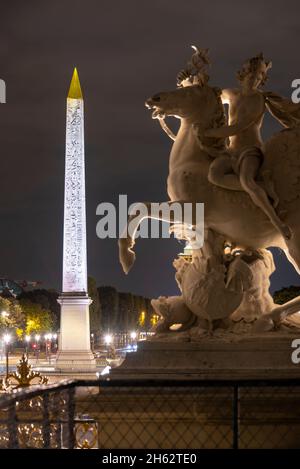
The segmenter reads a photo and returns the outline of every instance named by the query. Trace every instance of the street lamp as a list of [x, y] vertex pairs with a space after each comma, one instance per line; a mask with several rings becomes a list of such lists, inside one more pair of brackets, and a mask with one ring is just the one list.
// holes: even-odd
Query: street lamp
[[38, 334], [35, 335], [36, 347], [36, 358], [37, 358], [36, 362], [38, 362], [39, 356], [39, 343], [41, 336]]
[[53, 349], [55, 353], [57, 352], [57, 348], [58, 348], [57, 342], [58, 334], [56, 333], [54, 333], [52, 337], [53, 337], [54, 344], [53, 345]]
[[91, 351], [94, 352], [94, 345], [95, 341], [94, 337], [94, 333], [91, 333]]
[[104, 341], [107, 346], [107, 359], [115, 359], [116, 357], [116, 353], [115, 348], [113, 342], [113, 336], [110, 334], [106, 334], [104, 337]]
[[112, 339], [113, 339], [111, 334], [106, 334], [104, 337], [104, 341], [106, 345], [110, 345], [112, 343]]
[[136, 349], [137, 345], [137, 333], [136, 331], [132, 331], [130, 334], [130, 343], [129, 347], [132, 349]]
[[48, 358], [49, 360], [49, 364], [51, 361], [51, 347], [52, 335], [53, 334], [49, 333], [44, 336], [45, 340], [46, 354], [46, 359]]
[[5, 344], [6, 362], [6, 380], [8, 379], [9, 369], [9, 361], [8, 356], [9, 348], [9, 344], [11, 340], [11, 338], [10, 334], [5, 334], [4, 333], [3, 340]]
[[130, 334], [130, 347], [133, 348], [134, 348], [135, 344], [136, 346], [137, 333], [134, 331], [133, 330]]
[[26, 347], [25, 348], [25, 352], [28, 359], [28, 349], [31, 338], [30, 335], [26, 335], [25, 338]]

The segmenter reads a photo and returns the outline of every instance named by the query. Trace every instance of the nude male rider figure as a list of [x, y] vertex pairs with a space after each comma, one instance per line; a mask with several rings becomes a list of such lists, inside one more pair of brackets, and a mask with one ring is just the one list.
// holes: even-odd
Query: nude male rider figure
[[[259, 54], [247, 61], [237, 75], [240, 82], [240, 88], [223, 90], [221, 98], [223, 103], [229, 104], [229, 125], [205, 130], [195, 128], [199, 133], [200, 140], [208, 137], [217, 138], [229, 138], [229, 150], [231, 158], [225, 155], [217, 157], [210, 166], [209, 179], [215, 185], [232, 190], [245, 190], [249, 195], [254, 203], [264, 211], [274, 225], [287, 240], [291, 237], [291, 232], [288, 226], [284, 224], [277, 214], [264, 188], [255, 181], [263, 160], [263, 143], [260, 132], [266, 107], [264, 95], [258, 89], [266, 81], [268, 69], [272, 66], [270, 62], [265, 62], [263, 55]], [[271, 190], [269, 194], [275, 199]]]

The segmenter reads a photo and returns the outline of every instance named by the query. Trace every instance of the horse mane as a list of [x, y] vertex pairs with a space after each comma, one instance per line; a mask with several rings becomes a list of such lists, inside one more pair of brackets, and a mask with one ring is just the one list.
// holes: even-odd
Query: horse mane
[[221, 99], [222, 90], [217, 87], [213, 87], [211, 88], [215, 95], [217, 102], [217, 112], [215, 113], [214, 120], [214, 127], [220, 127], [226, 125], [226, 117], [225, 113], [224, 106]]
[[[202, 127], [203, 126], [199, 125], [199, 133], [197, 132], [197, 128], [198, 124], [196, 122], [194, 125], [195, 134], [198, 141], [199, 145], [207, 154], [210, 160], [214, 159], [218, 157], [227, 153], [226, 144], [226, 138], [204, 138], [202, 141]], [[222, 90], [217, 87], [211, 87], [208, 85], [203, 85], [202, 88], [206, 88], [208, 91], [213, 93], [215, 101], [215, 105], [212, 109], [212, 113], [209, 120], [206, 124], [206, 129], [222, 127], [222, 126], [226, 125], [226, 117], [224, 107], [222, 102], [221, 97]]]

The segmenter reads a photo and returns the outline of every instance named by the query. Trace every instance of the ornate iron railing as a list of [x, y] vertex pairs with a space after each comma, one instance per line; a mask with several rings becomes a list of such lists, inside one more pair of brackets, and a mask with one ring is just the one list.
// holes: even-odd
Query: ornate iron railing
[[145, 449], [252, 448], [300, 448], [300, 380], [276, 380], [226, 381], [198, 380], [194, 381], [152, 380], [120, 381], [105, 379], [101, 380], [71, 380], [45, 386], [33, 387], [0, 396], [0, 448], [91, 448], [114, 449], [140, 448]]

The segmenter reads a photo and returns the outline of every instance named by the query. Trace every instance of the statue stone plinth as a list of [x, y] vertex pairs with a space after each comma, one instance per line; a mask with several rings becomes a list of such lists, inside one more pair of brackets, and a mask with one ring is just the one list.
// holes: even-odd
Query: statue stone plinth
[[300, 366], [293, 363], [291, 357], [293, 350], [291, 343], [297, 337], [292, 334], [266, 334], [246, 337], [231, 341], [220, 338], [209, 338], [196, 342], [144, 341], [138, 343], [138, 349], [136, 353], [129, 353], [121, 366], [113, 369], [110, 375], [113, 379], [154, 379], [165, 378], [185, 380], [202, 378], [207, 379], [270, 379], [293, 378], [300, 377]]

